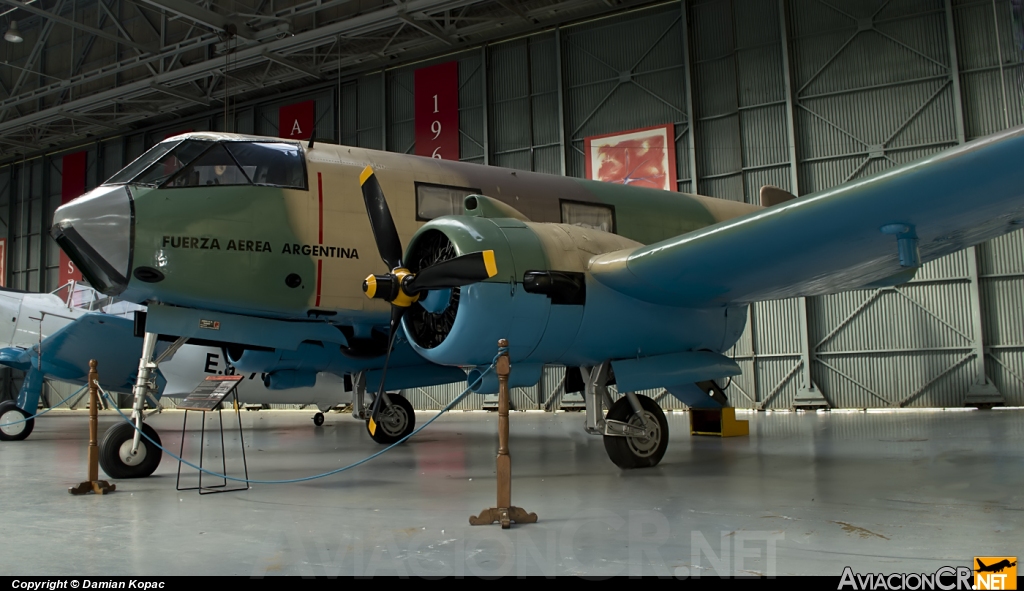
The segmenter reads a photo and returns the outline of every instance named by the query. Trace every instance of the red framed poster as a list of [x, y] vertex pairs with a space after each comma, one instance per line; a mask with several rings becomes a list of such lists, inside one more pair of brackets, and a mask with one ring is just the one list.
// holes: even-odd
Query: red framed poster
[[6, 248], [7, 238], [0, 238], [0, 287], [7, 287], [6, 282], [6, 274], [7, 270], [6, 263]]
[[459, 134], [459, 111], [458, 96], [459, 92], [458, 61], [453, 61], [419, 69], [414, 72], [415, 132], [415, 151], [417, 155], [441, 159], [458, 160], [460, 155]]
[[[81, 151], [63, 156], [62, 163], [61, 192], [61, 203], [65, 204], [85, 193], [86, 189], [86, 151]], [[62, 249], [59, 260], [59, 287], [71, 281], [82, 281], [81, 273]]]
[[586, 178], [627, 185], [673, 191], [677, 190], [674, 124], [663, 125], [584, 138]]
[[279, 110], [279, 120], [278, 135], [283, 138], [301, 140], [309, 139], [313, 134], [315, 122], [315, 100], [309, 100], [303, 102], [282, 106]]

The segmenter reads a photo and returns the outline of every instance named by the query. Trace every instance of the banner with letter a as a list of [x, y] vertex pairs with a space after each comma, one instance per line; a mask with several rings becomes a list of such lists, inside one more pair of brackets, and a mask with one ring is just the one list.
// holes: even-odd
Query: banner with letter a
[[459, 85], [458, 62], [453, 61], [419, 69], [414, 72], [415, 128], [415, 151], [417, 155], [450, 160], [459, 160]]
[[309, 100], [303, 102], [282, 106], [279, 110], [279, 125], [278, 136], [282, 138], [300, 140], [309, 139], [313, 134], [315, 122], [315, 100]]
[[[85, 193], [86, 189], [86, 150], [65, 155], [62, 160], [61, 197], [61, 203], [65, 204]], [[59, 261], [59, 276], [58, 287], [64, 285], [72, 280], [82, 281], [81, 273], [62, 249]]]

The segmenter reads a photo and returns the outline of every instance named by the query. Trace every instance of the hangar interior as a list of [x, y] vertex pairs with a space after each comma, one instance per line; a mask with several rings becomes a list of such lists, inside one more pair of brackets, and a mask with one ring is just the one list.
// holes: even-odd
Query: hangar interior
[[[678, 191], [756, 204], [764, 184], [802, 195], [840, 185], [1024, 123], [1024, 18], [1013, 0], [604, 0], [208, 0], [0, 0], [0, 25], [23, 41], [0, 41], [0, 220], [6, 236], [5, 287], [45, 293], [62, 288], [60, 249], [47, 232], [62, 197], [64, 156], [85, 152], [85, 189], [96, 187], [155, 144], [184, 131], [221, 131], [277, 137], [281, 107], [314, 100], [316, 141], [411, 154], [415, 149], [413, 77], [418, 68], [457, 60], [461, 161], [583, 178], [587, 137], [671, 123]], [[758, 531], [760, 543], [783, 531], [780, 572], [836, 574], [852, 562], [867, 572], [884, 553], [899, 567], [934, 568], [974, 551], [1011, 552], [1022, 477], [1001, 471], [1000, 464], [1019, 465], [1022, 430], [1015, 410], [989, 413], [934, 413], [918, 421], [902, 414], [786, 414], [775, 424], [751, 412], [751, 440], [687, 440], [685, 418], [669, 413], [686, 474], [614, 474], [598, 449], [585, 444], [574, 414], [513, 419], [513, 441], [525, 473], [520, 490], [551, 516], [577, 511], [523, 542], [539, 555], [567, 544], [577, 562], [473, 562], [468, 572], [444, 563], [479, 549], [507, 559], [506, 542], [463, 527], [465, 508], [484, 507], [491, 492], [494, 415], [446, 417], [421, 448], [398, 451], [400, 459], [351, 481], [275, 492], [218, 507], [169, 490], [173, 463], [140, 489], [154, 504], [137, 500], [85, 522], [62, 516], [69, 531], [92, 531], [104, 519], [139, 536], [139, 547], [116, 541], [115, 532], [95, 533], [95, 541], [114, 543], [135, 570], [151, 569], [141, 545], [175, 542], [197, 561], [200, 534], [175, 521], [199, 514], [215, 529], [230, 531], [236, 521], [266, 519], [218, 540], [231, 548], [223, 561], [205, 566], [223, 574], [640, 574], [696, 576], [701, 548], [718, 551], [718, 532]], [[740, 342], [728, 353], [744, 370], [726, 388], [729, 403], [739, 409], [778, 411], [797, 407], [835, 410], [960, 409], [972, 403], [1024, 407], [1024, 238], [1015, 232], [925, 265], [909, 283], [893, 287], [753, 304]], [[291, 478], [342, 461], [281, 434], [300, 421], [267, 413], [243, 413], [254, 446], [292, 451], [305, 459], [288, 468], [265, 459], [267, 478]], [[583, 399], [565, 391], [566, 370], [551, 365], [536, 386], [511, 391], [515, 410], [579, 410]], [[314, 442], [337, 445], [352, 462], [370, 453], [355, 422], [336, 417]], [[402, 391], [417, 410], [439, 410], [463, 391], [464, 383]], [[11, 477], [42, 464], [41, 454], [4, 448], [1, 472]], [[85, 460], [78, 448], [35, 480], [52, 488]], [[24, 529], [46, 518], [24, 495], [4, 519]], [[111, 559], [72, 549], [68, 564], [99, 574], [118, 567]], [[40, 434], [59, 449], [81, 442], [62, 431], [73, 415], [60, 413]], [[460, 506], [431, 515], [430, 497], [449, 494], [454, 478], [478, 487], [455, 495]], [[407, 525], [368, 541], [351, 531], [374, 529], [377, 510]], [[24, 374], [4, 368], [1, 400], [16, 398]], [[624, 548], [639, 539], [680, 560], [635, 556]], [[48, 382], [43, 407], [66, 397], [76, 388]], [[471, 395], [455, 410], [491, 409], [494, 398]], [[646, 392], [667, 410], [686, 407], [664, 390]], [[8, 569], [34, 551], [31, 545], [7, 555]], [[776, 568], [756, 559], [747, 574], [774, 574]], [[373, 491], [383, 486], [396, 509], [384, 509]], [[857, 477], [877, 471], [885, 482], [876, 489]], [[352, 524], [331, 532], [323, 513]], [[967, 532], [971, 550], [953, 541], [951, 531]], [[418, 572], [409, 556], [440, 567]], [[699, 530], [715, 538], [711, 547], [691, 536]], [[644, 514], [619, 511], [630, 497]], [[263, 544], [257, 559], [241, 550], [249, 544]], [[564, 471], [599, 474], [570, 482]], [[159, 506], [175, 500], [183, 505], [166, 514]], [[407, 470], [418, 469], [424, 479], [408, 482]], [[170, 432], [177, 418], [157, 417]], [[173, 559], [151, 572], [182, 566]], [[50, 563], [37, 572], [63, 572]], [[299, 520], [318, 521], [305, 532]]]
[[[175, 2], [100, 0], [49, 6], [5, 2], [25, 41], [3, 44], [0, 135], [0, 219], [7, 230], [7, 286], [44, 293], [59, 288], [59, 248], [46, 232], [61, 195], [62, 156], [86, 151], [86, 188], [95, 187], [155, 143], [182, 130], [221, 130], [275, 137], [280, 106], [313, 99], [317, 140], [408, 153], [414, 150], [413, 70], [437, 62], [458, 60], [460, 158], [465, 161], [548, 173], [584, 176], [583, 140], [589, 136], [667, 123], [674, 124], [678, 190], [756, 204], [761, 185], [775, 185], [799, 195], [822, 190], [1024, 122], [1024, 41], [1010, 1], [852, 2], [840, 6], [816, 0], [727, 2], [420, 2], [402, 12], [389, 2], [259, 2], [239, 13], [259, 30], [224, 41], [214, 31], [224, 9], [178, 14]], [[792, 408], [796, 401], [829, 408], [961, 407], [973, 387], [1013, 407], [1024, 404], [1024, 351], [1019, 314], [1024, 259], [1018, 232], [926, 265], [911, 283], [893, 288], [759, 303], [751, 307], [746, 332], [730, 354], [744, 369], [727, 390], [731, 405], [759, 410]], [[515, 389], [515, 408], [549, 410], [563, 403], [563, 370], [551, 367], [538, 387]], [[458, 391], [439, 386], [405, 393], [418, 409], [441, 409]], [[19, 376], [7, 369], [5, 396], [16, 394]], [[684, 407], [669, 395], [654, 392], [666, 408]], [[486, 400], [472, 397], [462, 407], [481, 408]]]

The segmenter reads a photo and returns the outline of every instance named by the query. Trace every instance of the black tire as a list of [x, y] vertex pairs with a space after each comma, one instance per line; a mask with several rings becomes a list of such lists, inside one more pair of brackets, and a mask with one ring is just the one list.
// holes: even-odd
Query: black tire
[[323, 425], [325, 421], [325, 417], [323, 413], [318, 412], [313, 416], [313, 421], [315, 426], [319, 427]]
[[19, 408], [14, 401], [5, 401], [0, 404], [0, 441], [18, 441], [26, 439], [30, 434], [34, 427], [34, 418], [28, 418], [32, 415]]
[[[107, 430], [99, 446], [99, 463], [105, 473], [113, 479], [141, 478], [150, 476], [157, 469], [162, 457], [162, 450], [144, 437], [141, 438], [139, 452], [145, 455], [135, 464], [128, 464], [121, 457], [122, 447], [126, 447], [125, 451], [129, 451], [135, 434], [134, 425], [126, 422], [120, 422]], [[155, 429], [147, 424], [143, 423], [142, 432], [158, 444], [162, 443]]]
[[[642, 438], [636, 437], [604, 436], [604, 443], [608, 456], [619, 468], [626, 469], [653, 467], [659, 463], [667, 450], [669, 435], [668, 423], [663, 411], [656, 401], [642, 395], [636, 395], [648, 421], [648, 437]], [[606, 418], [636, 425], [641, 425], [640, 417], [635, 414], [627, 398], [623, 397], [616, 401], [608, 412]]]
[[[386, 406], [380, 409], [378, 416], [376, 433], [370, 433], [371, 438], [376, 442], [382, 444], [393, 444], [412, 432], [415, 428], [415, 414], [411, 404], [403, 395], [392, 393], [387, 395], [391, 403], [391, 408]], [[369, 424], [367, 420], [367, 430], [369, 433]]]

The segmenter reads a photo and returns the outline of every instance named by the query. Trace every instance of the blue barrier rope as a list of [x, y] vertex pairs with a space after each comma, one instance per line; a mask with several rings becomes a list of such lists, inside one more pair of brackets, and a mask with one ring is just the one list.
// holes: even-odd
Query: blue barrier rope
[[66, 398], [44, 410], [36, 414], [17, 421], [5, 422], [0, 425], [0, 426], [5, 427], [29, 421], [46, 414], [60, 405], [74, 397], [80, 393], [86, 388], [88, 384], [81, 387]]
[[[349, 465], [328, 472], [300, 478], [279, 480], [258, 480], [234, 477], [212, 471], [187, 461], [168, 450], [156, 442], [136, 426], [133, 420], [113, 404], [113, 408], [148, 441], [168, 455], [182, 463], [192, 468], [217, 478], [252, 484], [289, 484], [315, 480], [343, 472], [368, 462], [387, 452], [417, 434], [458, 403], [475, 387], [479, 385], [487, 374], [493, 370], [499, 357], [508, 350], [499, 347], [499, 351], [490, 365], [480, 376], [449, 404], [425, 423], [404, 437], [380, 451]], [[113, 403], [107, 392], [101, 389], [101, 394]]]

